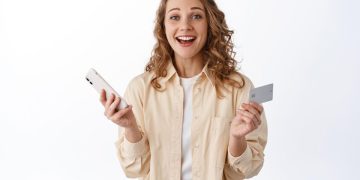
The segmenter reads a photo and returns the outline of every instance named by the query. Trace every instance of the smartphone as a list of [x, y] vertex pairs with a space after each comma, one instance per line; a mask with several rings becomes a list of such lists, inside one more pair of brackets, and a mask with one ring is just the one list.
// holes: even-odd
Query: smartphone
[[124, 99], [108, 84], [105, 80], [95, 69], [91, 68], [88, 72], [86, 76], [86, 79], [91, 86], [100, 94], [102, 89], [104, 89], [106, 92], [106, 98], [109, 99], [111, 95], [111, 93], [115, 94], [115, 96], [122, 98], [118, 108], [116, 109], [123, 109], [127, 107], [128, 107], [128, 105]]

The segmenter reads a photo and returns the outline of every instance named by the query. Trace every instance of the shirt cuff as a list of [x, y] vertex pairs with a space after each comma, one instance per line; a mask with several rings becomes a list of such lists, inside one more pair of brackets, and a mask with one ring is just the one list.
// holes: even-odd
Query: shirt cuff
[[134, 157], [140, 156], [144, 154], [146, 151], [147, 147], [145, 141], [145, 137], [143, 136], [141, 140], [135, 143], [133, 143], [129, 142], [124, 136], [123, 148], [123, 152], [125, 156]]
[[248, 165], [252, 159], [252, 152], [248, 144], [244, 152], [240, 156], [236, 157], [232, 156], [229, 150], [228, 151], [228, 161], [231, 166], [241, 166], [242, 164], [244, 165]]

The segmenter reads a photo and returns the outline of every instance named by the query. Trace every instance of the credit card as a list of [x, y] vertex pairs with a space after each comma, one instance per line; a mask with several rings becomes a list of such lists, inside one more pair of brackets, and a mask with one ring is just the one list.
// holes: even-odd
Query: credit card
[[273, 83], [267, 85], [255, 88], [250, 91], [250, 96], [249, 94], [250, 99], [248, 100], [255, 102], [260, 103], [258, 104], [270, 101], [273, 99]]

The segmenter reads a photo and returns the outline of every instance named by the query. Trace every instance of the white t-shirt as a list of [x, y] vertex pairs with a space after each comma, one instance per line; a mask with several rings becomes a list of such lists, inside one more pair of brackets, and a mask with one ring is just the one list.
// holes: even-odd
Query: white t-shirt
[[192, 176], [191, 171], [192, 173], [192, 165], [191, 144], [191, 133], [192, 111], [192, 93], [193, 85], [199, 76], [201, 74], [199, 74], [195, 76], [190, 78], [181, 78], [181, 84], [184, 90], [184, 107], [182, 135], [182, 180], [191, 180]]

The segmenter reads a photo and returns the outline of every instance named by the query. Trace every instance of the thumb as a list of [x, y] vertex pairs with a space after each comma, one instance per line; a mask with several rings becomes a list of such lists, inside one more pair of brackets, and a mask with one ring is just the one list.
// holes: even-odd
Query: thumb
[[130, 111], [132, 111], [132, 105], [129, 105], [126, 109], [126, 113]]

